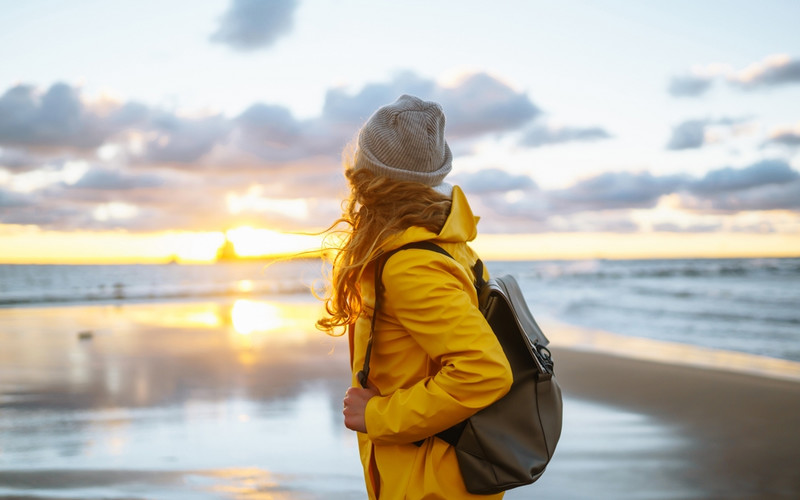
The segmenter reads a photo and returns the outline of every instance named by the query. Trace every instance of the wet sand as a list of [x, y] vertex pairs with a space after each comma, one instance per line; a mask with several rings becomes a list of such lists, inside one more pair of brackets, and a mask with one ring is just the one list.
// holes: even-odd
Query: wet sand
[[[276, 300], [85, 305], [67, 307], [0, 309], [0, 498], [251, 499], [364, 499], [354, 436], [341, 425], [340, 400], [348, 381], [346, 341], [326, 337], [311, 327], [320, 305], [304, 297], [286, 297]], [[800, 498], [800, 382], [641, 360], [562, 347], [554, 347], [558, 378], [565, 394], [564, 433], [551, 467], [536, 484], [509, 492], [506, 498], [607, 499]], [[558, 344], [558, 328], [547, 333]]]

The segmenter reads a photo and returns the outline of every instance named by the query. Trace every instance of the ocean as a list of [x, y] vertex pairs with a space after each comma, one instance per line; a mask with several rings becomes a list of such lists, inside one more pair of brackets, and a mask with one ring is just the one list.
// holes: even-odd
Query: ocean
[[[488, 262], [487, 267], [493, 275], [511, 274], [517, 278], [535, 316], [554, 318], [564, 323], [631, 336], [752, 354], [800, 362], [800, 258], [784, 259], [681, 259], [659, 260], [597, 260]], [[239, 262], [197, 265], [0, 265], [0, 307], [56, 306], [83, 303], [119, 303], [227, 297], [254, 297], [309, 293], [312, 286], [320, 290], [324, 268], [318, 260], [296, 260], [267, 265], [256, 262]]]

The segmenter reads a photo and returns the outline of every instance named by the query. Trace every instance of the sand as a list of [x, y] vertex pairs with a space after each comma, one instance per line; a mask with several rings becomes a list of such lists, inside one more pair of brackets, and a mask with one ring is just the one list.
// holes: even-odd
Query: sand
[[[340, 402], [347, 383], [346, 341], [327, 338], [309, 328], [309, 320], [317, 315], [318, 303], [291, 297], [276, 300], [88, 305], [68, 307], [0, 309], [0, 498], [129, 498], [239, 498], [364, 499], [354, 435], [341, 426]], [[565, 395], [564, 433], [551, 466], [538, 483], [508, 493], [507, 499], [701, 499], [800, 499], [800, 382], [685, 366], [554, 347], [557, 375]], [[92, 330], [92, 339], [79, 338], [78, 332]], [[553, 340], [559, 331], [547, 332]]]
[[744, 374], [651, 362], [593, 353], [555, 348], [554, 355], [557, 360], [557, 376], [565, 393], [573, 397], [593, 401], [647, 415], [669, 427], [683, 439], [684, 446], [677, 457], [686, 463], [673, 477], [677, 490], [685, 486], [697, 493], [696, 498], [753, 498], [800, 498], [800, 383]]

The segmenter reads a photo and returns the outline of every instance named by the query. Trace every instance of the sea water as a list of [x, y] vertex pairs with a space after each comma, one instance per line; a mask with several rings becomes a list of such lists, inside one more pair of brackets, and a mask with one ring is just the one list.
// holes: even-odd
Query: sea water
[[[551, 317], [570, 324], [632, 336], [800, 361], [800, 258], [787, 259], [584, 260], [488, 262], [487, 267], [493, 275], [511, 274], [516, 277], [535, 317]], [[94, 302], [120, 302], [240, 296], [263, 296], [307, 292], [323, 283], [324, 266], [317, 260], [298, 260], [267, 265], [255, 262], [236, 262], [205, 265], [0, 265], [0, 308]]]

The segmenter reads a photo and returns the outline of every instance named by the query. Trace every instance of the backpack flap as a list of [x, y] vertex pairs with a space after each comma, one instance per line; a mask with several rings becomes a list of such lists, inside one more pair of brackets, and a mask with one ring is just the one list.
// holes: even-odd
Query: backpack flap
[[521, 290], [515, 278], [509, 275], [500, 277], [491, 279], [479, 290], [479, 303], [482, 314], [487, 318], [492, 318], [495, 314], [494, 310], [503, 302], [503, 314], [511, 314], [520, 332], [524, 332], [527, 340], [527, 348], [537, 365], [540, 375], [553, 375], [553, 362], [549, 351], [546, 347], [549, 341], [535, 320], [527, 305]]

